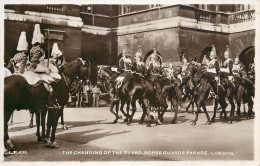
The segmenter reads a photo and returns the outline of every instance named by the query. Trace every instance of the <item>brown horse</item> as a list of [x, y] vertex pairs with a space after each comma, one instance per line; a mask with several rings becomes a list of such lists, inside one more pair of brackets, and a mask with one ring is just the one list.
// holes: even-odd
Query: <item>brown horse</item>
[[42, 136], [40, 136], [39, 130], [40, 122], [38, 119], [37, 124], [37, 133], [36, 133], [38, 141], [42, 139], [49, 138], [51, 127], [52, 131], [50, 140], [57, 148], [58, 146], [55, 141], [55, 136], [58, 120], [61, 112], [60, 108], [62, 108], [67, 103], [69, 96], [69, 90], [73, 81], [77, 77], [81, 79], [86, 79], [86, 67], [82, 59], [80, 58], [76, 60], [61, 67], [60, 72], [62, 79], [57, 83], [55, 87], [57, 103], [58, 103], [59, 107], [53, 107], [48, 109], [47, 132], [45, 136], [45, 118], [47, 111], [48, 99], [49, 93], [42, 82], [40, 82], [33, 86], [29, 85], [23, 76], [19, 75], [12, 75], [5, 78], [4, 95], [4, 136], [5, 146], [8, 150], [12, 150], [14, 147], [9, 138], [8, 133], [8, 122], [10, 117], [14, 110], [28, 109], [39, 114], [41, 109], [42, 122], [41, 120], [42, 130]]

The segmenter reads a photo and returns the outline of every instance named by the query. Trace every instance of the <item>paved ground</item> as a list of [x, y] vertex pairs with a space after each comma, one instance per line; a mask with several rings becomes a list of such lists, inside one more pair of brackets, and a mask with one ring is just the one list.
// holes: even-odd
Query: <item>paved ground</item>
[[[166, 112], [163, 125], [156, 126], [154, 120], [152, 127], [148, 128], [144, 125], [137, 124], [141, 114], [140, 110], [136, 114], [133, 123], [129, 126], [123, 123], [121, 118], [118, 124], [112, 124], [114, 117], [109, 111], [109, 107], [101, 107], [99, 108], [65, 108], [65, 120], [70, 130], [64, 130], [59, 127], [57, 131], [57, 141], [60, 147], [59, 149], [52, 149], [46, 148], [44, 144], [37, 143], [35, 133], [37, 129], [28, 127], [30, 117], [28, 111], [15, 112], [14, 117], [14, 122], [9, 127], [9, 134], [19, 153], [28, 153], [26, 154], [14, 154], [5, 158], [5, 161], [107, 161], [112, 160], [116, 161], [129, 160], [139, 161], [156, 160], [247, 160], [253, 160], [254, 156], [254, 125], [254, 119], [246, 120], [243, 116], [240, 120], [238, 116], [232, 125], [217, 119], [216, 122], [210, 125], [206, 125], [206, 117], [204, 113], [200, 115], [196, 126], [191, 126], [191, 122], [194, 118], [193, 114], [184, 112], [180, 112], [178, 116], [178, 124], [169, 124], [174, 114], [171, 112]], [[207, 108], [212, 111], [212, 106]], [[209, 112], [211, 117], [213, 112]]]

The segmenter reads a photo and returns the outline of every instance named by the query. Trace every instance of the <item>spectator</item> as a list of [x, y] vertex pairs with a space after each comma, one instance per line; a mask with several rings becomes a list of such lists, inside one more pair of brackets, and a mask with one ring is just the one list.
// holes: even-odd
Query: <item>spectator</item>
[[96, 85], [92, 88], [93, 96], [93, 107], [98, 107], [99, 98], [100, 94], [101, 93], [100, 88], [96, 87], [98, 86]]

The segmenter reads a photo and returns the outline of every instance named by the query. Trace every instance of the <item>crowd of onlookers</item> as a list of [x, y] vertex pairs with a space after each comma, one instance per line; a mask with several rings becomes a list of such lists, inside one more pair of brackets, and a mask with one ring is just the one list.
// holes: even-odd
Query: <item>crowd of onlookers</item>
[[77, 92], [79, 93], [74, 93], [70, 94], [70, 97], [68, 102], [67, 107], [98, 107], [99, 105], [99, 98], [102, 93], [100, 89], [101, 89], [100, 84], [100, 83], [95, 84], [91, 84], [89, 80], [88, 80], [84, 82], [82, 88]]

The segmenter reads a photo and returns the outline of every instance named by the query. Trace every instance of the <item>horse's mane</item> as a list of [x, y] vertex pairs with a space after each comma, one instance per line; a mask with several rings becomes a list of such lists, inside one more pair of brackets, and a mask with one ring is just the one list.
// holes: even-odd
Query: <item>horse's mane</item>
[[78, 66], [78, 59], [75, 60], [66, 64], [62, 66], [61, 67], [62, 70], [64, 74], [70, 76], [74, 73], [77, 73], [75, 72], [79, 69], [77, 68]]

